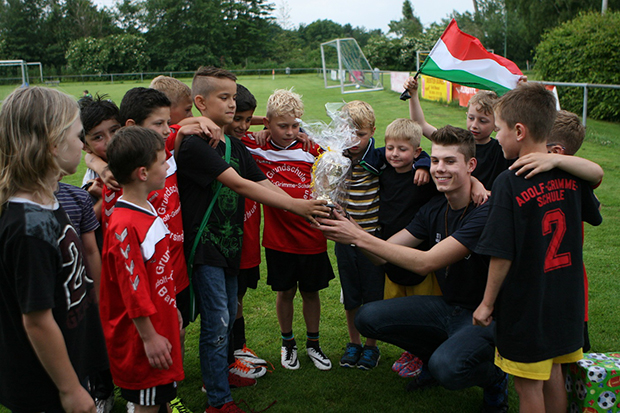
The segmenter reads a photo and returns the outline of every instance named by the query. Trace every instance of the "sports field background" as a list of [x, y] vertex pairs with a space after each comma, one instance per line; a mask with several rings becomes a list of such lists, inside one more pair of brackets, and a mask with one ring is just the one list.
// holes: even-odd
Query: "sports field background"
[[[296, 371], [285, 370], [279, 363], [281, 338], [275, 313], [275, 295], [265, 283], [266, 268], [263, 260], [258, 291], [249, 290], [245, 300], [245, 314], [248, 346], [275, 365], [274, 371], [259, 379], [256, 387], [233, 390], [233, 397], [245, 411], [251, 410], [238, 400], [244, 399], [255, 412], [277, 401], [268, 412], [479, 412], [483, 392], [478, 388], [456, 391], [434, 388], [411, 393], [404, 392], [407, 381], [391, 371], [391, 366], [402, 351], [394, 346], [380, 343], [381, 359], [378, 367], [371, 371], [341, 368], [337, 365], [348, 339], [343, 308], [339, 301], [340, 285], [337, 277], [322, 293], [321, 344], [334, 365], [331, 371], [318, 371], [305, 354], [305, 327], [301, 313], [301, 297], [297, 296], [293, 328], [298, 342], [301, 369]], [[595, 229], [586, 225], [584, 257], [590, 283], [590, 335], [593, 351], [600, 352], [620, 351], [620, 312], [617, 305], [620, 300], [620, 283], [618, 277], [620, 250], [620, 187], [620, 173], [617, 161], [620, 157], [620, 125], [589, 119], [586, 140], [578, 155], [599, 163], [605, 169], [605, 178], [596, 192], [602, 204], [603, 224]], [[277, 77], [240, 77], [238, 81], [251, 90], [258, 100], [257, 115], [264, 114], [266, 100], [275, 88], [293, 88], [303, 96], [305, 107], [304, 121], [327, 120], [324, 103], [362, 99], [373, 105], [377, 119], [376, 144], [383, 146], [385, 127], [396, 118], [408, 116], [408, 105], [386, 86], [386, 91], [342, 95], [339, 89], [324, 89], [322, 78], [315, 75], [275, 76]], [[198, 323], [190, 325], [186, 345], [185, 365], [186, 379], [179, 385], [179, 393], [190, 410], [197, 413], [204, 411], [206, 398], [202, 392], [198, 354]], [[57, 88], [79, 99], [86, 88], [92, 93], [106, 93], [118, 105], [126, 90], [138, 86], [148, 87], [149, 82], [139, 83], [61, 83]], [[466, 108], [424, 101], [422, 105], [428, 122], [438, 127], [448, 124], [465, 127]], [[84, 172], [83, 162], [77, 173], [64, 181], [79, 185]], [[518, 412], [516, 392], [510, 387], [511, 412]], [[124, 401], [118, 397], [114, 412], [124, 412]], [[333, 243], [329, 241], [328, 249], [336, 273]], [[10, 88], [0, 85], [0, 96], [6, 96]], [[430, 142], [424, 138], [421, 146], [430, 152]], [[0, 405], [0, 413], [9, 411]], [[191, 79], [181, 79], [189, 84]]]

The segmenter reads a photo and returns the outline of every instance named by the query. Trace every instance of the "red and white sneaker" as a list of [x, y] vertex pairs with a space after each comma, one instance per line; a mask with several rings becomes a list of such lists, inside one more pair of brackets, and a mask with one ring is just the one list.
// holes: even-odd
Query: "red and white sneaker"
[[212, 406], [207, 407], [207, 408], [204, 413], [215, 413], [219, 412], [224, 413], [239, 413], [239, 412], [243, 413], [244, 411], [237, 406], [234, 401], [232, 401], [225, 404], [219, 408], [216, 408]]
[[416, 356], [413, 354], [409, 352], [405, 351], [401, 355], [394, 363], [392, 367], [393, 371], [398, 373], [404, 366], [413, 360]]
[[254, 351], [250, 349], [244, 344], [242, 349], [234, 350], [234, 356], [238, 359], [248, 362], [255, 366], [260, 366], [267, 367], [268, 363], [263, 359], [259, 358]]
[[259, 378], [265, 375], [267, 371], [266, 367], [254, 365], [242, 359], [236, 358], [235, 357], [235, 361], [229, 366], [229, 372], [236, 375], [241, 377], [254, 379]]

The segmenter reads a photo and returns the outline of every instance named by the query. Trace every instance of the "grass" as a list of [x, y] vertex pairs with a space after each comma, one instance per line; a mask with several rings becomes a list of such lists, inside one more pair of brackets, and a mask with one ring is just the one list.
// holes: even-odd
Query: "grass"
[[[407, 382], [391, 371], [391, 366], [402, 351], [392, 345], [380, 344], [382, 357], [378, 367], [370, 372], [337, 367], [337, 363], [348, 340], [344, 312], [339, 300], [341, 287], [337, 278], [321, 293], [322, 306], [321, 345], [336, 366], [330, 371], [320, 371], [313, 366], [305, 354], [304, 339], [305, 327], [301, 313], [301, 299], [297, 296], [294, 329], [299, 343], [301, 370], [289, 371], [279, 366], [280, 336], [275, 310], [275, 294], [265, 285], [266, 269], [263, 259], [262, 279], [256, 291], [250, 290], [245, 299], [245, 313], [248, 345], [261, 356], [274, 364], [274, 371], [261, 378], [256, 387], [233, 390], [234, 400], [246, 400], [251, 408], [258, 411], [277, 401], [269, 412], [393, 412], [406, 410], [416, 412], [478, 412], [483, 392], [478, 387], [456, 392], [437, 387], [409, 394], [403, 390]], [[619, 273], [620, 239], [617, 232], [620, 227], [620, 174], [617, 160], [620, 156], [620, 147], [616, 137], [620, 135], [620, 125], [588, 119], [588, 131], [585, 143], [578, 154], [601, 164], [606, 174], [603, 183], [596, 191], [602, 203], [603, 224], [597, 228], [586, 226], [584, 256], [590, 282], [590, 332], [593, 352], [620, 351], [620, 317], [617, 308], [620, 286], [615, 277]], [[287, 76], [242, 77], [238, 80], [254, 93], [259, 103], [257, 114], [264, 113], [266, 99], [274, 89], [294, 87], [303, 96], [306, 109], [305, 120], [327, 119], [324, 109], [325, 102], [359, 99], [369, 102], [374, 108], [377, 119], [377, 142], [382, 145], [385, 128], [393, 119], [408, 116], [408, 105], [399, 100], [397, 94], [389, 91], [342, 95], [338, 89], [323, 89], [322, 78], [315, 75]], [[198, 355], [198, 324], [189, 326], [185, 363], [186, 379], [179, 387], [179, 393], [191, 411], [204, 412], [206, 398], [200, 390], [201, 382]], [[437, 126], [448, 124], [465, 127], [465, 109], [431, 102], [422, 102], [426, 120]], [[149, 86], [145, 83], [117, 83], [61, 84], [60, 89], [79, 98], [83, 89], [108, 94], [118, 104], [125, 91], [134, 86]], [[516, 393], [510, 388], [511, 413], [519, 410]], [[83, 164], [78, 173], [66, 179], [69, 183], [79, 184], [83, 175]], [[113, 412], [124, 412], [124, 403], [119, 398]], [[335, 269], [333, 245], [330, 241], [328, 248]], [[428, 151], [431, 145], [425, 139], [422, 146]], [[0, 87], [0, 96], [7, 95]], [[0, 413], [7, 410], [0, 407]]]

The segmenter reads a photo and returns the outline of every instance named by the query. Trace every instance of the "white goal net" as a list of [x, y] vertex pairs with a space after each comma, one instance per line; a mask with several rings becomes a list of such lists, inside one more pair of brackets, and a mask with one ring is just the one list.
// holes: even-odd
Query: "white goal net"
[[341, 93], [351, 93], [368, 91], [383, 90], [380, 80], [379, 71], [372, 69], [356, 40], [352, 38], [345, 38], [343, 39], [335, 39], [321, 44], [321, 51], [323, 75], [326, 88], [341, 88]]

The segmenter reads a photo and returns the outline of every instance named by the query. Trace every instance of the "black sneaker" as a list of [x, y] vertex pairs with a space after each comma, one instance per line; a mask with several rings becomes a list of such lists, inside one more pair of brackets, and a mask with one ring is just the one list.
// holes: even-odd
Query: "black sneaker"
[[368, 370], [372, 369], [377, 366], [380, 359], [380, 352], [378, 347], [374, 346], [372, 347], [368, 346], [364, 346], [363, 350], [357, 365], [358, 369]]
[[438, 383], [430, 373], [427, 368], [424, 367], [419, 375], [413, 378], [413, 380], [408, 383], [406, 387], [406, 391], [415, 391], [422, 388], [432, 387], [438, 385]]
[[352, 368], [356, 367], [362, 353], [362, 346], [358, 344], [352, 343], [347, 343], [344, 355], [341, 357], [339, 364], [342, 367], [347, 367]]
[[504, 413], [508, 412], [508, 374], [505, 375], [498, 383], [483, 389], [483, 400], [482, 413]]

